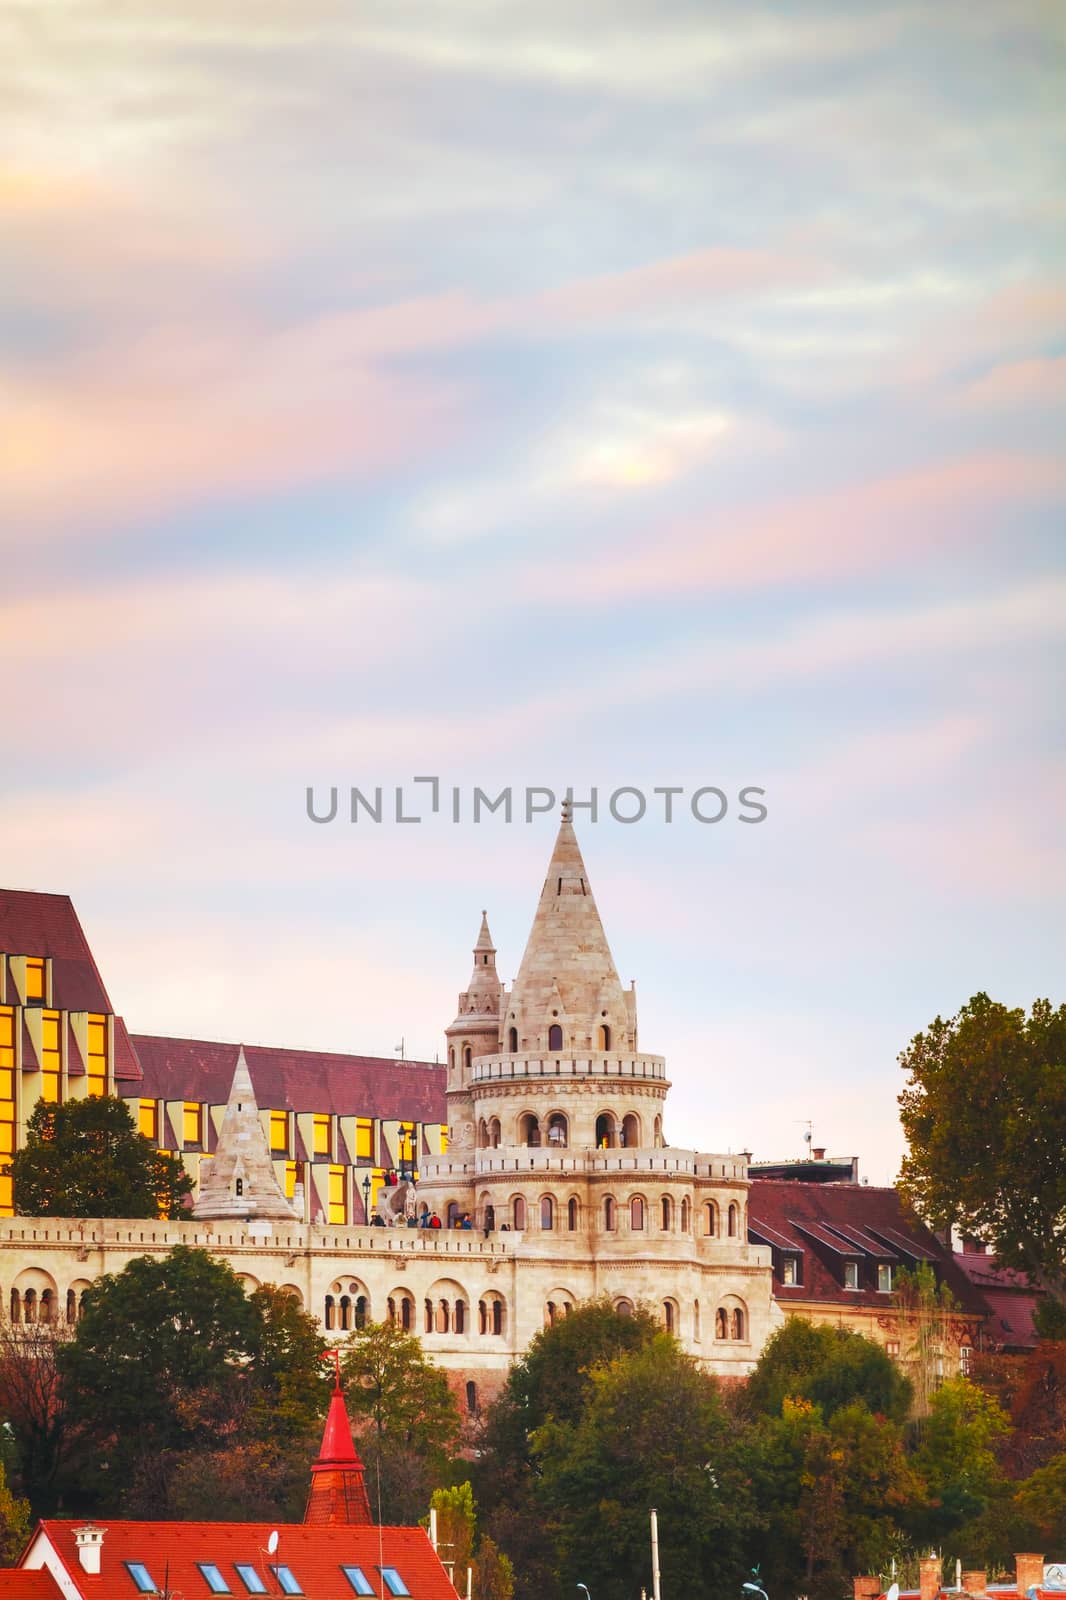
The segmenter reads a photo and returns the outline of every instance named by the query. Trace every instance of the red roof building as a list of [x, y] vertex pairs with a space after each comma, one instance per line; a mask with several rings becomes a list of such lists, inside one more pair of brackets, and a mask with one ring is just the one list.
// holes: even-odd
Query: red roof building
[[1023, 1273], [999, 1266], [983, 1245], [967, 1240], [962, 1251], [956, 1252], [954, 1258], [958, 1267], [980, 1294], [988, 1309], [986, 1328], [987, 1343], [990, 1348], [1009, 1353], [1025, 1353], [1035, 1348], [1040, 1339], [1033, 1322], [1036, 1310], [1045, 1292], [1034, 1286]]

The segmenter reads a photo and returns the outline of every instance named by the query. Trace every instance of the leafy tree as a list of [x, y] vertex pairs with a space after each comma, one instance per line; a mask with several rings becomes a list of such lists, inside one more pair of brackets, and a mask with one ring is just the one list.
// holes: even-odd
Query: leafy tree
[[18, 1467], [17, 1475], [22, 1491], [28, 1496], [33, 1514], [40, 1517], [54, 1511], [64, 1466], [69, 1460], [74, 1442], [59, 1378], [57, 1350], [72, 1337], [66, 1328], [53, 1322], [13, 1325], [0, 1317], [0, 1413], [10, 1425]]
[[460, 1429], [459, 1410], [444, 1373], [425, 1357], [418, 1340], [393, 1323], [369, 1324], [352, 1334], [343, 1349], [342, 1364], [348, 1409], [358, 1436], [372, 1509], [386, 1522], [415, 1523], [423, 1513], [432, 1490], [448, 1476]]
[[951, 1322], [958, 1311], [958, 1304], [948, 1284], [938, 1284], [933, 1267], [923, 1261], [913, 1272], [903, 1267], [898, 1271], [892, 1299], [896, 1315], [896, 1334], [905, 1368], [909, 1376], [913, 1391], [912, 1413], [919, 1418], [929, 1415], [934, 1396], [941, 1382], [943, 1351], [949, 1340]]
[[294, 1433], [286, 1439], [270, 1441], [258, 1439], [235, 1443], [220, 1451], [189, 1450], [174, 1461], [167, 1482], [168, 1513], [177, 1520], [238, 1521], [301, 1521], [307, 1501], [311, 1466], [320, 1445], [320, 1426], [304, 1434]]
[[945, 1537], [982, 1515], [995, 1497], [1003, 1492], [1005, 1484], [996, 1449], [1011, 1428], [1009, 1418], [996, 1400], [962, 1376], [946, 1381], [931, 1398], [929, 1415], [915, 1424], [916, 1446], [910, 1459], [922, 1483], [922, 1492], [907, 1518], [907, 1526], [919, 1545], [941, 1544]]
[[39, 1100], [28, 1122], [25, 1146], [10, 1161], [15, 1212], [32, 1216], [149, 1218], [179, 1216], [193, 1185], [179, 1158], [158, 1150], [135, 1128], [129, 1109], [120, 1098], [99, 1096], [54, 1105]]
[[1057, 1303], [1066, 1304], [1066, 1126], [1066, 1005], [1054, 1011], [1047, 1000], [1036, 1000], [1029, 1013], [1005, 1007], [980, 992], [948, 1022], [938, 1017], [899, 1057], [909, 1081], [900, 1097], [901, 1119], [910, 1148], [901, 1168], [900, 1188], [932, 1226], [958, 1225], [973, 1237], [990, 1241], [1000, 1264], [1020, 1269], [1044, 1284]]
[[746, 1387], [746, 1401], [753, 1410], [770, 1415], [781, 1415], [786, 1399], [804, 1399], [819, 1407], [824, 1418], [858, 1401], [872, 1412], [903, 1422], [911, 1403], [911, 1386], [896, 1364], [879, 1345], [857, 1333], [827, 1325], [818, 1325], [791, 1316], [766, 1344]]
[[442, 1560], [451, 1570], [453, 1584], [459, 1594], [465, 1594], [470, 1570], [472, 1565], [476, 1527], [476, 1518], [472, 1486], [468, 1481], [455, 1486], [439, 1488], [432, 1493], [431, 1505], [437, 1514], [437, 1529], [438, 1549]]
[[555, 1554], [555, 1590], [561, 1594], [573, 1593], [576, 1582], [585, 1581], [599, 1600], [627, 1600], [641, 1581], [651, 1588], [648, 1512], [656, 1506], [662, 1535], [661, 1560], [664, 1591], [671, 1593], [704, 1593], [739, 1582], [744, 1570], [744, 1548], [755, 1515], [734, 1423], [722, 1402], [716, 1382], [698, 1368], [669, 1335], [659, 1332], [648, 1344], [591, 1371], [588, 1400], [578, 1420], [548, 1420], [533, 1436], [533, 1451], [541, 1473], [536, 1495]]
[[515, 1577], [513, 1564], [508, 1556], [501, 1551], [490, 1536], [482, 1534], [474, 1564], [474, 1593], [477, 1600], [512, 1600], [515, 1592]]
[[201, 1250], [178, 1246], [166, 1256], [136, 1258], [122, 1272], [100, 1279], [88, 1292], [74, 1339], [57, 1353], [63, 1392], [71, 1419], [96, 1446], [100, 1467], [125, 1505], [145, 1515], [166, 1510], [174, 1466], [185, 1451], [209, 1452], [253, 1441], [282, 1443], [293, 1429], [324, 1409], [328, 1386], [320, 1358], [324, 1345], [309, 1318], [273, 1288], [247, 1298], [232, 1268]]
[[1056, 1456], [1045, 1466], [1037, 1470], [1017, 1491], [1016, 1502], [1019, 1509], [1033, 1524], [1044, 1542], [1038, 1548], [1061, 1549], [1066, 1543], [1066, 1452]]
[[12, 1565], [26, 1543], [30, 1532], [30, 1509], [28, 1500], [14, 1496], [7, 1483], [4, 1467], [0, 1463], [0, 1566]]
[[780, 1415], [763, 1417], [757, 1422], [752, 1459], [756, 1498], [770, 1530], [759, 1542], [766, 1555], [763, 1580], [768, 1588], [800, 1589], [819, 1600], [833, 1600], [846, 1589], [849, 1576], [882, 1568], [898, 1541], [898, 1521], [919, 1487], [905, 1456], [901, 1426], [854, 1400], [827, 1417], [810, 1400], [784, 1398]]

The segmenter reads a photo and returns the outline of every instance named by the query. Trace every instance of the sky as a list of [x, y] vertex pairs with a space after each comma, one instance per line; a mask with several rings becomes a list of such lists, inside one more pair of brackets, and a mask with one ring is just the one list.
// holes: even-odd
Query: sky
[[[507, 981], [516, 973], [555, 833], [550, 813], [523, 820], [527, 785], [601, 801], [574, 818], [622, 981], [637, 980], [642, 1048], [667, 1056], [671, 1142], [771, 1159], [803, 1153], [805, 1133], [883, 1184], [899, 1165], [899, 1053], [917, 1031], [982, 989], [1012, 1006], [1063, 995], [1066, 274], [1066, 12], [1052, 3], [718, 4], [703, 0], [361, 0], [0, 0], [0, 666], [8, 712], [0, 788], [0, 883], [72, 895], [115, 1005], [138, 1030], [428, 1059], [442, 1052], [484, 906]], [[350, 786], [385, 792], [382, 823], [346, 821]], [[516, 816], [469, 817], [473, 787], [516, 794]], [[697, 822], [687, 797], [711, 785], [730, 800], [721, 823]], [[640, 822], [615, 822], [606, 801], [622, 785], [649, 797]], [[337, 785], [339, 819], [311, 823], [305, 797]], [[765, 789], [765, 822], [738, 820], [743, 787]], [[668, 825], [656, 787], [685, 790]], [[396, 823], [394, 787], [425, 817]], [[414, 776], [440, 778], [438, 814]]]

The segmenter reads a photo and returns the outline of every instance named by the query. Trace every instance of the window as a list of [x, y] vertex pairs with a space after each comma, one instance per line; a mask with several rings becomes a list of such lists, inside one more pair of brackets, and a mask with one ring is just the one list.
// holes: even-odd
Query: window
[[512, 1026], [508, 1032], [508, 1053], [517, 1053], [518, 1049], [518, 1035], [517, 1028]]
[[315, 1114], [313, 1118], [313, 1154], [318, 1155], [329, 1155], [331, 1151], [330, 1128], [330, 1115]]
[[275, 1576], [282, 1593], [286, 1595], [303, 1595], [304, 1591], [288, 1566], [282, 1565], [274, 1565], [270, 1569]]
[[681, 1221], [680, 1225], [682, 1233], [689, 1233], [691, 1225], [691, 1207], [689, 1199], [686, 1197], [682, 1199], [681, 1210]]
[[608, 1052], [611, 1048], [611, 1032], [610, 1027], [606, 1024], [601, 1024], [598, 1030], [597, 1049], [602, 1052]]
[[475, 1417], [479, 1414], [478, 1395], [477, 1386], [474, 1381], [467, 1381], [465, 1388], [466, 1404], [466, 1408], [469, 1415]]
[[717, 1237], [718, 1229], [717, 1207], [712, 1200], [705, 1203], [704, 1212], [705, 1223], [704, 1227], [706, 1237]]
[[663, 1196], [661, 1200], [661, 1226], [663, 1231], [670, 1231], [672, 1220], [672, 1207], [670, 1197]]
[[271, 1111], [270, 1116], [270, 1146], [272, 1151], [280, 1153], [287, 1153], [289, 1145], [288, 1134], [288, 1114], [283, 1111]]
[[356, 1160], [373, 1160], [373, 1125], [371, 1119], [359, 1118], [356, 1122], [355, 1138], [356, 1152]]
[[395, 1567], [383, 1566], [378, 1569], [385, 1584], [391, 1595], [403, 1597], [409, 1596], [410, 1592], [401, 1576]]
[[645, 1209], [643, 1199], [639, 1196], [634, 1196], [630, 1203], [630, 1225], [632, 1231], [643, 1231], [645, 1224]]
[[959, 1351], [959, 1364], [960, 1372], [963, 1376], [967, 1376], [970, 1372], [973, 1353], [973, 1348], [967, 1345], [961, 1345]]
[[361, 1567], [343, 1564], [341, 1569], [356, 1595], [363, 1596], [373, 1596], [375, 1592], [373, 1587], [365, 1575]]
[[[0, 1153], [7, 1155], [13, 1153], [15, 1144], [14, 1068], [14, 1010], [10, 1007], [0, 1007]], [[11, 1215], [13, 1210], [12, 1199], [12, 1181], [9, 1168], [6, 1173], [0, 1172], [0, 1215]]]
[[103, 1096], [106, 1092], [107, 1080], [107, 1018], [102, 1015], [90, 1015], [87, 1023], [88, 1055], [87, 1069], [88, 1077], [87, 1090], [89, 1096]]
[[34, 1000], [45, 1001], [45, 959], [31, 958], [26, 961], [26, 995], [27, 1003]]
[[859, 1263], [855, 1261], [847, 1261], [844, 1265], [843, 1287], [848, 1290], [859, 1290], [860, 1286], [859, 1275]]
[[797, 1285], [799, 1281], [797, 1257], [791, 1256], [785, 1256], [782, 1261], [781, 1278], [782, 1285]]
[[877, 1286], [879, 1292], [891, 1292], [893, 1287], [893, 1267], [889, 1264], [879, 1264], [877, 1270]]
[[540, 1225], [542, 1231], [552, 1231], [554, 1221], [554, 1204], [551, 1196], [546, 1195], [541, 1199], [540, 1210]]
[[55, 1011], [42, 1013], [42, 1046], [41, 1061], [42, 1083], [42, 1098], [49, 1103], [60, 1103], [60, 1072], [61, 1068], [60, 1023], [59, 1013]]
[[331, 1225], [345, 1225], [348, 1221], [346, 1169], [343, 1165], [331, 1165], [329, 1169], [329, 1207], [328, 1220]]
[[577, 1198], [570, 1198], [567, 1207], [568, 1231], [576, 1231], [578, 1226], [579, 1211]]
[[126, 1567], [138, 1591], [147, 1594], [155, 1594], [159, 1591], [146, 1566], [138, 1562], [124, 1562]]
[[202, 1139], [201, 1106], [197, 1103], [185, 1102], [183, 1110], [183, 1144], [188, 1145], [201, 1145]]
[[526, 1224], [526, 1209], [524, 1200], [520, 1195], [513, 1200], [513, 1227], [515, 1231], [523, 1231]]
[[212, 1594], [231, 1594], [232, 1592], [225, 1578], [216, 1564], [199, 1562], [197, 1564]]
[[736, 1237], [738, 1232], [739, 1209], [735, 1203], [731, 1203], [728, 1209], [728, 1237]]
[[898, 1359], [900, 1355], [900, 1342], [897, 1340], [886, 1341], [885, 1348], [887, 1354], [894, 1359]]
[[561, 1026], [557, 1023], [550, 1025], [548, 1036], [548, 1047], [549, 1051], [561, 1051], [563, 1047], [563, 1032]]
[[259, 1595], [268, 1593], [264, 1580], [253, 1565], [242, 1563], [235, 1563], [235, 1569], [242, 1581], [248, 1593]]
[[141, 1099], [138, 1105], [138, 1128], [140, 1133], [154, 1142], [157, 1138], [157, 1107], [155, 1101]]
[[609, 1196], [604, 1199], [604, 1231], [615, 1231], [616, 1225], [616, 1211], [615, 1202], [613, 1198]]

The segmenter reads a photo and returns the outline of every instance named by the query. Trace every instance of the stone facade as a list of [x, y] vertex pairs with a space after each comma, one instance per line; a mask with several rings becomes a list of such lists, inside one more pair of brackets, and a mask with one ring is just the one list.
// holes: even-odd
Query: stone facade
[[[623, 1308], [645, 1302], [705, 1367], [724, 1376], [744, 1376], [781, 1317], [771, 1296], [771, 1251], [747, 1240], [747, 1156], [704, 1154], [667, 1144], [662, 1127], [668, 1083], [663, 1059], [639, 1048], [635, 991], [620, 984], [569, 815], [564, 814], [519, 973], [510, 992], [499, 982], [488, 922], [483, 914], [471, 979], [447, 1030], [449, 1146], [443, 1155], [423, 1154], [414, 1207], [419, 1215], [439, 1212], [443, 1228], [327, 1226], [263, 1215], [272, 1206], [239, 1209], [224, 1130], [214, 1197], [206, 1180], [198, 1210], [228, 1214], [178, 1223], [70, 1222], [17, 1218], [0, 1221], [0, 1286], [9, 1313], [76, 1317], [81, 1293], [96, 1276], [180, 1242], [206, 1247], [230, 1262], [250, 1289], [268, 1280], [286, 1287], [338, 1337], [365, 1319], [393, 1318], [420, 1335], [427, 1351], [462, 1384], [471, 1410], [502, 1381], [507, 1368], [543, 1326], [587, 1298], [604, 1295]], [[233, 1090], [244, 1109], [233, 1120], [252, 1115], [240, 1073]]]

